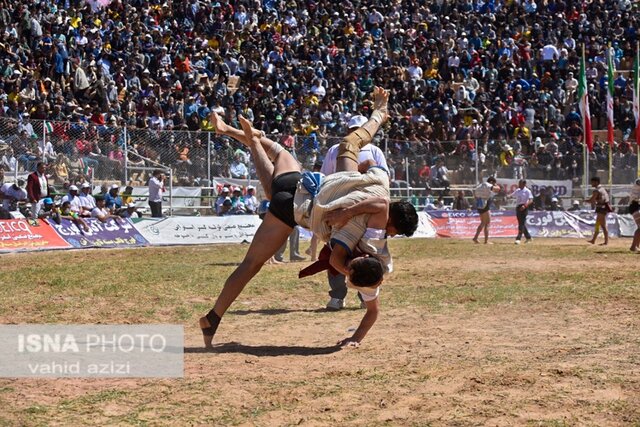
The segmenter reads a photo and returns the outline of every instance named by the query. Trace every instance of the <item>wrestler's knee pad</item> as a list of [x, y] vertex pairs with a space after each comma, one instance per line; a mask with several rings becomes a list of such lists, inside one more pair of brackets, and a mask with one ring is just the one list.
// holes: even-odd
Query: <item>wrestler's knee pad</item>
[[267, 155], [269, 159], [273, 162], [284, 149], [284, 147], [283, 146], [279, 144], [274, 142], [269, 148], [267, 152]]

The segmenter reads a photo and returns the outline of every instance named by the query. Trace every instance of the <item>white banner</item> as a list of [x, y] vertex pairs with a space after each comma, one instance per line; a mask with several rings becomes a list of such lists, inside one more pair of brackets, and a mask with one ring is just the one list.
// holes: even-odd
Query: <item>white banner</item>
[[222, 217], [172, 217], [159, 220], [144, 220], [136, 223], [135, 226], [144, 237], [153, 245], [205, 244], [222, 243], [233, 243], [250, 242], [261, 222], [257, 215], [238, 215]]
[[[173, 209], [193, 208], [201, 205], [201, 197], [202, 189], [199, 187], [173, 187]], [[149, 209], [148, 196], [149, 192], [148, 187], [134, 187], [132, 196], [138, 209]], [[169, 189], [168, 186], [163, 194], [163, 210], [167, 210], [169, 207]], [[202, 201], [203, 204], [211, 205], [211, 199], [207, 199]]]
[[[550, 188], [552, 190], [552, 194], [558, 197], [572, 197], [572, 181], [570, 180], [557, 181], [551, 180], [541, 180], [527, 179], [527, 186], [536, 197], [539, 193], [539, 189], [542, 187]], [[518, 188], [518, 179], [511, 179], [497, 178], [497, 184], [501, 186], [507, 194], [510, 194]]]

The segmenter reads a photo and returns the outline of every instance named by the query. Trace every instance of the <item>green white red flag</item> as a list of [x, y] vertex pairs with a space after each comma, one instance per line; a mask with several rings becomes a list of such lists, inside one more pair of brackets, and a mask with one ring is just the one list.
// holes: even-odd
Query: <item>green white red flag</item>
[[608, 55], [607, 91], [606, 104], [607, 102], [607, 140], [612, 149], [614, 145], [614, 75], [615, 69], [613, 53], [613, 49], [610, 47], [607, 49]]
[[640, 61], [640, 54], [637, 47], [636, 53], [636, 57], [634, 63], [633, 80], [633, 110], [635, 119], [636, 129], [635, 133], [636, 137], [636, 142], [640, 147], [640, 77], [639, 73]]
[[580, 70], [578, 90], [579, 109], [581, 114], [582, 120], [584, 142], [589, 152], [593, 152], [593, 142], [588, 94], [588, 89], [586, 75], [585, 58], [584, 47], [580, 63]]

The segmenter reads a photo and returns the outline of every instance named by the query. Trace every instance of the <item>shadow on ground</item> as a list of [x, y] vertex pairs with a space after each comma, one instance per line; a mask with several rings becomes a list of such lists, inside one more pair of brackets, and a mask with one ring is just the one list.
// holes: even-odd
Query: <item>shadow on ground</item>
[[230, 342], [215, 346], [211, 349], [207, 349], [200, 347], [185, 347], [184, 352], [189, 353], [238, 353], [250, 355], [270, 357], [294, 355], [299, 356], [311, 356], [332, 354], [341, 350], [340, 346], [336, 345], [325, 347], [288, 346], [278, 346], [270, 345], [250, 346], [235, 342]]

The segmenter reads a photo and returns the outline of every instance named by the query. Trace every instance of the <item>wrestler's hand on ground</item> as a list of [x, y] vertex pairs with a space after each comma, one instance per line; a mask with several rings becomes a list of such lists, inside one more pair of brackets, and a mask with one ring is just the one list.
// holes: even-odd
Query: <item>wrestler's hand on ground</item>
[[360, 345], [360, 343], [352, 338], [347, 338], [343, 340], [338, 342], [338, 345], [342, 348], [358, 348]]
[[223, 120], [216, 112], [212, 112], [210, 116], [210, 123], [213, 127], [215, 132], [219, 134], [224, 134], [227, 132], [228, 128], [227, 124], [226, 124]]
[[340, 228], [344, 226], [351, 218], [347, 211], [347, 209], [343, 208], [339, 208], [334, 210], [327, 212], [324, 217], [325, 221], [331, 226]]

